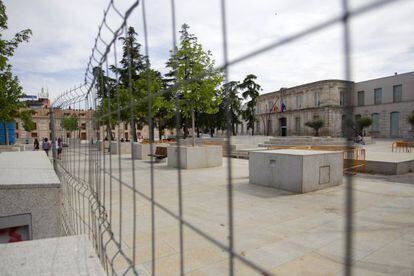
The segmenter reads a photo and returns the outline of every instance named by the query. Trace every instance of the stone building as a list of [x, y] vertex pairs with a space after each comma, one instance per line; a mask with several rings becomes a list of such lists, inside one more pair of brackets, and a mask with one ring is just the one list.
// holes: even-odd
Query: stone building
[[[90, 137], [91, 127], [91, 122], [93, 114], [92, 110], [63, 109], [54, 109], [55, 123], [55, 128], [57, 137], [68, 138], [80, 138], [81, 140], [85, 140]], [[51, 139], [50, 108], [46, 105], [39, 108], [34, 109], [33, 120], [35, 124], [35, 129], [30, 132], [24, 130], [22, 121], [20, 119], [16, 119], [16, 129], [15, 133], [17, 140], [23, 143], [28, 139], [31, 144], [35, 138], [40, 139], [46, 138]], [[61, 127], [61, 119], [65, 116], [70, 116], [73, 115], [77, 115], [79, 122], [79, 131], [68, 132]]]
[[413, 128], [408, 122], [407, 118], [414, 110], [414, 71], [409, 73], [399, 74], [371, 80], [355, 83], [353, 91], [352, 104], [354, 108], [353, 111], [355, 117], [364, 116], [369, 116], [373, 118], [373, 123], [369, 130], [370, 135], [376, 137], [403, 137], [413, 135]]
[[[277, 91], [260, 95], [256, 109], [257, 119], [255, 133], [260, 135], [281, 136], [313, 135], [313, 130], [305, 126], [306, 122], [316, 119], [322, 119], [325, 125], [320, 131], [320, 135], [342, 137], [346, 119], [345, 112], [346, 107], [351, 109], [355, 119], [362, 116], [371, 116], [374, 122], [370, 128], [366, 130], [366, 134], [376, 137], [400, 137], [411, 135], [413, 130], [406, 119], [414, 110], [414, 72], [410, 72], [356, 83], [342, 80], [324, 80], [288, 88], [283, 88]], [[247, 130], [245, 122], [238, 127], [238, 134], [247, 134], [252, 132]]]

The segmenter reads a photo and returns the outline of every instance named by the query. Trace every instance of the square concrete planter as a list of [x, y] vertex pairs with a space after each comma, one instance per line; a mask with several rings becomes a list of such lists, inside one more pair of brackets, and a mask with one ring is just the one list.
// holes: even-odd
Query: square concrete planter
[[269, 186], [297, 193], [305, 193], [341, 184], [343, 175], [343, 153], [339, 151], [292, 150], [269, 150], [267, 151], [256, 151], [250, 152], [249, 161], [249, 175], [250, 183], [260, 185]]
[[[189, 169], [202, 168], [215, 167], [222, 166], [222, 146], [194, 146], [196, 147], [188, 146], [183, 146], [179, 148], [175, 146], [171, 146], [167, 148], [168, 161], [168, 166], [173, 167], [179, 167], [179, 166], [183, 169]], [[178, 150], [180, 150], [181, 160], [181, 164], [177, 164], [177, 156]]]
[[120, 148], [121, 152], [119, 153], [124, 154], [130, 154], [131, 152], [131, 146], [130, 142], [124, 142], [116, 141], [112, 141], [111, 144], [110, 153], [113, 154], [118, 154], [118, 143], [120, 144]]
[[[143, 143], [134, 142], [133, 145], [132, 157], [133, 159], [142, 160], [150, 160], [150, 157], [147, 155], [150, 154], [150, 145], [149, 143], [141, 144]], [[154, 143], [153, 146], [153, 151], [155, 154], [156, 148], [157, 146], [166, 147], [167, 147], [170, 145], [166, 143]]]

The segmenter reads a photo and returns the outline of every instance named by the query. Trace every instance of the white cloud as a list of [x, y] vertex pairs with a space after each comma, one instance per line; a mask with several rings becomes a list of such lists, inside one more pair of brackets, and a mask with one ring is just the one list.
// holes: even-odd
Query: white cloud
[[[107, 5], [107, 0], [72, 1], [46, 0], [33, 1], [17, 0], [4, 1], [8, 9], [10, 34], [24, 28], [30, 27], [34, 33], [30, 43], [20, 47], [12, 61], [16, 72], [19, 76], [26, 92], [38, 92], [45, 81], [53, 96], [82, 82], [86, 65], [103, 15], [103, 10]], [[324, 0], [285, 0], [281, 1], [263, 0], [252, 1], [242, 0], [227, 0], [227, 13], [229, 57], [233, 59], [260, 47], [338, 15], [341, 13], [340, 1]], [[338, 24], [323, 31], [268, 52], [231, 67], [230, 72], [230, 80], [240, 80], [247, 74], [252, 73], [256, 74], [265, 92], [322, 79], [343, 78], [342, 26]], [[414, 56], [414, 28], [414, 19], [411, 13], [414, 8], [414, 1], [400, 1], [352, 20], [353, 75], [355, 80], [362, 80], [414, 70], [411, 62]], [[177, 29], [184, 22], [188, 23], [205, 48], [211, 50], [218, 65], [223, 63], [220, 5], [220, 0], [176, 0], [177, 20]], [[151, 64], [162, 72], [172, 44], [171, 12], [169, 0], [146, 1]], [[136, 27], [143, 44], [142, 11], [140, 5], [129, 18], [128, 23]], [[122, 13], [132, 1], [115, 1]], [[108, 23], [115, 28], [119, 23], [117, 16], [111, 13]], [[359, 1], [353, 0], [352, 7], [359, 6], [373, 1]], [[108, 38], [110, 34], [106, 31], [103, 37]]]

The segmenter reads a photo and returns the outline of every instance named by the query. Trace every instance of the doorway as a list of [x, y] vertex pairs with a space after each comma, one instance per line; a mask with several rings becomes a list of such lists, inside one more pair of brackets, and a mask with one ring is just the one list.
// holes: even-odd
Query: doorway
[[283, 136], [287, 136], [287, 118], [283, 117], [279, 119], [280, 131], [280, 135]]
[[390, 114], [390, 135], [391, 137], [395, 137], [399, 136], [399, 112], [393, 112], [391, 113]]

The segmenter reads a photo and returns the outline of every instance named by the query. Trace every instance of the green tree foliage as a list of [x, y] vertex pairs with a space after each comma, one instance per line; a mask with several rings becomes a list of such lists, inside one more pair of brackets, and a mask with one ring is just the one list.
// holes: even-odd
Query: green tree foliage
[[8, 133], [6, 130], [6, 122], [13, 121], [20, 116], [20, 111], [25, 107], [19, 100], [23, 95], [22, 88], [18, 79], [12, 72], [12, 67], [9, 63], [9, 58], [13, 56], [18, 45], [23, 42], [27, 42], [32, 32], [29, 29], [23, 30], [14, 35], [14, 37], [8, 40], [3, 38], [3, 32], [8, 29], [7, 22], [6, 8], [2, 0], [0, 0], [0, 121], [4, 123], [4, 131], [6, 134], [6, 144], [9, 143]]
[[33, 116], [34, 111], [30, 110], [25, 110], [20, 112], [20, 119], [21, 119], [23, 123], [23, 127], [25, 131], [30, 132], [34, 130], [35, 130], [35, 124], [32, 119], [32, 114]]
[[235, 125], [241, 123], [240, 119], [241, 111], [241, 102], [242, 98], [239, 97], [239, 92], [240, 86], [239, 82], [235, 81], [231, 81], [223, 85], [223, 93], [225, 99], [227, 99], [223, 101], [228, 105], [228, 109], [230, 113], [232, 130], [233, 135], [236, 135], [236, 132]]
[[373, 121], [374, 120], [370, 117], [366, 116], [360, 118], [355, 121], [355, 128], [357, 132], [357, 133], [362, 134], [363, 130], [368, 127], [372, 125]]
[[176, 56], [173, 55], [173, 51], [171, 51], [171, 56], [166, 66], [171, 70], [167, 74], [170, 78], [169, 83], [177, 88], [174, 89], [175, 97], [180, 98], [180, 110], [182, 114], [183, 120], [193, 119], [193, 125], [195, 124], [194, 119], [194, 113], [202, 113], [213, 114], [218, 112], [218, 107], [222, 99], [216, 97], [218, 88], [223, 79], [222, 73], [214, 68], [214, 62], [210, 51], [205, 51], [194, 35], [189, 33], [189, 26], [183, 23], [180, 33], [180, 44], [176, 52]]
[[315, 120], [306, 122], [305, 125], [315, 130], [315, 136], [319, 136], [319, 131], [324, 125], [324, 121], [321, 119], [317, 119]]
[[71, 132], [79, 129], [79, 121], [77, 116], [75, 115], [71, 115], [69, 116], [63, 117], [61, 121], [61, 127], [67, 131]]
[[114, 100], [116, 90], [115, 87], [115, 80], [107, 76], [101, 67], [93, 67], [93, 73], [95, 80], [95, 85], [98, 101], [98, 107], [94, 115], [96, 118], [99, 125], [105, 125], [106, 127], [107, 137], [110, 141], [112, 138], [112, 129], [116, 122], [116, 115], [111, 112], [115, 109]]
[[259, 91], [261, 90], [261, 86], [255, 82], [257, 78], [254, 74], [248, 74], [239, 86], [239, 88], [243, 91], [242, 94], [243, 98], [248, 101], [245, 109], [242, 113], [242, 117], [247, 123], [247, 129], [252, 129], [252, 135], [254, 135], [255, 124], [257, 120], [255, 115], [257, 102], [259, 95]]

